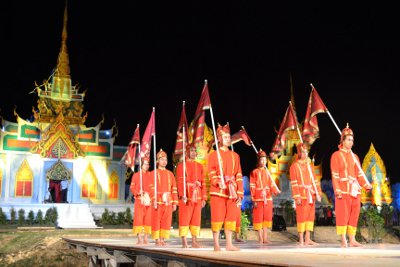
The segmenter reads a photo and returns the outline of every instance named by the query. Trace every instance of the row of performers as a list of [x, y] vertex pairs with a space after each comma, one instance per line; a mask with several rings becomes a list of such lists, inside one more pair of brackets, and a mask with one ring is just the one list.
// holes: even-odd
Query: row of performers
[[[195, 161], [196, 155], [196, 147], [189, 145], [187, 151], [185, 167], [181, 161], [176, 170], [176, 179], [173, 173], [166, 169], [168, 161], [166, 152], [160, 150], [156, 156], [157, 161], [156, 184], [154, 182], [154, 171], [149, 171], [149, 158], [142, 158], [141, 172], [134, 173], [130, 188], [135, 198], [134, 211], [133, 231], [138, 237], [137, 244], [148, 244], [148, 234], [155, 240], [156, 246], [166, 246], [165, 240], [169, 238], [172, 219], [172, 212], [176, 210], [179, 204], [179, 235], [182, 239], [182, 248], [188, 247], [187, 236], [190, 230], [192, 238], [192, 248], [200, 247], [197, 241], [200, 232], [201, 210], [205, 205], [207, 196], [203, 166]], [[208, 164], [208, 171], [210, 182], [211, 229], [213, 234], [214, 246], [214, 251], [220, 251], [219, 232], [223, 228], [225, 232], [226, 242], [226, 250], [239, 250], [232, 242], [232, 233], [240, 231], [240, 204], [243, 198], [243, 184], [240, 158], [238, 154], [230, 150], [231, 138], [229, 126], [218, 126], [217, 135], [220, 148], [209, 155]], [[363, 178], [355, 162], [358, 158], [350, 155], [354, 139], [352, 130], [346, 126], [342, 133], [339, 149], [331, 157], [332, 180], [336, 198], [335, 212], [336, 216], [337, 234], [342, 237], [342, 247], [348, 247], [346, 236], [348, 233], [350, 246], [362, 246], [355, 240], [355, 236], [360, 207], [360, 194], [361, 185], [370, 190], [370, 186]], [[309, 237], [314, 226], [315, 201], [320, 201], [321, 191], [319, 183], [314, 180], [307, 148], [304, 144], [300, 143], [297, 148], [298, 154], [296, 161], [290, 166], [290, 173], [293, 198], [296, 204], [296, 218], [300, 246], [317, 244]], [[258, 231], [258, 241], [262, 244], [268, 244], [268, 229], [272, 228], [273, 204], [272, 196], [280, 193], [267, 168], [267, 155], [261, 149], [257, 156], [257, 167], [250, 174], [250, 188], [253, 205], [253, 229]], [[157, 196], [154, 194], [156, 185]]]

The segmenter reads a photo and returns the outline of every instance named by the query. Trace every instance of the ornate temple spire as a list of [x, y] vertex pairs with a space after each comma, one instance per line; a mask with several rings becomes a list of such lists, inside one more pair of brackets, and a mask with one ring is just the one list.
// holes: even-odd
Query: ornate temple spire
[[64, 117], [66, 124], [75, 124], [77, 125], [84, 124], [87, 114], [83, 115], [83, 102], [85, 93], [79, 93], [79, 88], [77, 85], [73, 86], [70, 74], [69, 58], [67, 46], [67, 29], [68, 15], [67, 10], [68, 6], [66, 1], [65, 5], [63, 23], [61, 46], [57, 61], [57, 65], [52, 76], [41, 85], [36, 85], [36, 89], [38, 93], [39, 98], [37, 111], [34, 109], [34, 117], [37, 122], [44, 123], [54, 122], [56, 118], [61, 112]]
[[67, 5], [65, 6], [64, 15], [63, 27], [62, 36], [62, 42], [60, 52], [58, 57], [57, 66], [57, 71], [59, 76], [64, 77], [70, 77], [69, 58], [67, 49], [67, 45], [66, 43], [68, 35], [67, 34], [67, 23], [68, 19], [67, 12]]
[[58, 100], [67, 101], [71, 101], [72, 89], [72, 84], [70, 74], [69, 59], [67, 45], [67, 23], [68, 19], [67, 12], [67, 0], [64, 11], [64, 19], [63, 24], [62, 39], [61, 48], [58, 57], [56, 70], [53, 79], [52, 97]]

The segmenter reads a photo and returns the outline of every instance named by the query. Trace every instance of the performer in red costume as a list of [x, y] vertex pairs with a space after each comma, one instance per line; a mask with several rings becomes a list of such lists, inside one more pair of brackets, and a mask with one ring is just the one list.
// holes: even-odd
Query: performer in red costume
[[214, 244], [214, 251], [220, 251], [221, 249], [219, 243], [219, 233], [223, 225], [224, 226], [226, 241], [226, 250], [240, 250], [232, 244], [232, 234], [236, 229], [236, 225], [237, 215], [240, 210], [240, 206], [243, 196], [243, 184], [242, 173], [239, 155], [233, 151], [229, 150], [231, 143], [231, 139], [230, 130], [228, 125], [223, 126], [219, 125], [217, 130], [217, 134], [219, 149], [219, 157], [217, 151], [213, 151], [209, 156], [208, 163], [208, 171], [210, 179], [210, 192], [211, 198], [210, 202], [211, 210], [211, 226], [213, 234]]
[[268, 239], [268, 229], [272, 228], [273, 207], [273, 203], [272, 194], [276, 195], [280, 193], [279, 189], [273, 181], [272, 178], [267, 170], [266, 163], [267, 165], [267, 156], [264, 151], [260, 150], [257, 155], [258, 160], [257, 164], [257, 168], [252, 171], [250, 175], [250, 190], [252, 198], [253, 204], [253, 229], [258, 231], [258, 240], [260, 244], [266, 243], [266, 244], [270, 243]]
[[337, 234], [341, 236], [341, 247], [347, 247], [346, 232], [349, 237], [349, 246], [354, 247], [363, 246], [355, 240], [355, 236], [356, 232], [361, 203], [361, 186], [368, 190], [372, 188], [370, 184], [365, 178], [361, 169], [359, 168], [360, 164], [358, 156], [354, 154], [351, 150], [354, 143], [354, 135], [347, 123], [347, 126], [342, 132], [338, 151], [334, 152], [331, 157], [331, 167], [333, 188], [335, 193], [335, 203], [336, 225]]
[[[182, 239], [182, 247], [187, 248], [188, 246], [186, 237], [190, 229], [192, 239], [192, 248], [198, 248], [202, 247], [196, 242], [200, 232], [201, 214], [201, 210], [205, 205], [207, 198], [207, 194], [205, 176], [203, 165], [195, 161], [197, 154], [195, 145], [188, 145], [185, 153], [189, 156], [185, 162], [185, 167], [183, 162], [179, 163], [176, 170], [179, 200], [179, 235]], [[185, 179], [184, 176], [184, 167], [185, 169]]]
[[[148, 244], [148, 237], [151, 233], [151, 199], [153, 192], [151, 189], [151, 185], [154, 180], [154, 176], [152, 177], [149, 171], [150, 162], [149, 158], [142, 158], [141, 175], [140, 171], [135, 173], [132, 178], [130, 189], [135, 199], [134, 208], [133, 233], [137, 235], [138, 239], [137, 244]], [[141, 233], [144, 229], [144, 239], [142, 239]]]
[[[309, 245], [316, 245], [317, 243], [310, 239], [310, 233], [314, 230], [315, 208], [315, 200], [321, 202], [321, 190], [319, 181], [315, 180], [315, 176], [314, 169], [308, 157], [308, 151], [306, 145], [300, 142], [297, 146], [297, 159], [292, 164], [290, 168], [290, 175], [292, 190], [292, 196], [296, 204], [296, 215], [297, 229], [299, 236], [299, 240], [300, 246]], [[305, 232], [305, 238], [303, 237]]]
[[[170, 231], [172, 220], [172, 212], [175, 211], [178, 203], [176, 182], [174, 174], [166, 168], [168, 162], [166, 153], [162, 149], [156, 154], [157, 162], [157, 168], [156, 172], [157, 176], [157, 195], [153, 196], [152, 221], [152, 237], [156, 242], [156, 246], [166, 246], [165, 239], [170, 238]], [[154, 169], [151, 175], [152, 175], [154, 181]], [[154, 182], [151, 191], [154, 191]]]

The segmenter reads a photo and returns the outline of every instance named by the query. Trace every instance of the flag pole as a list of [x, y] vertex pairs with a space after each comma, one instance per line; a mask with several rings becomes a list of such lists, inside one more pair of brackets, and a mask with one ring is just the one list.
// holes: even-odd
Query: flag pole
[[[153, 139], [153, 154], [154, 176], [154, 194], [155, 202], [154, 207], [157, 208], [157, 176], [156, 159], [156, 134], [154, 130]], [[154, 116], [155, 114], [155, 107], [153, 107], [153, 108]], [[154, 124], [155, 122], [155, 116], [154, 117]]]
[[222, 167], [221, 164], [221, 158], [218, 141], [216, 134], [215, 126], [212, 109], [212, 107], [210, 104], [210, 113], [211, 115], [212, 123], [214, 134], [215, 141], [217, 154], [218, 159], [218, 163], [221, 176], [220, 178], [222, 187], [222, 189], [225, 189], [225, 184]]
[[[318, 199], [320, 198], [316, 185], [314, 176], [309, 163], [308, 159], [306, 159], [307, 164], [307, 168], [310, 174], [311, 178], [314, 188], [316, 194], [316, 198]], [[296, 120], [296, 126], [297, 132], [299, 136], [301, 143], [303, 143], [302, 135], [301, 134], [298, 125], [297, 119], [295, 116]], [[291, 101], [289, 101], [290, 104], [293, 110], [293, 107]], [[296, 152], [299, 153], [299, 151]]]
[[276, 184], [273, 177], [272, 176], [267, 167], [266, 165], [265, 167], [264, 167], [268, 175], [270, 176], [273, 186], [275, 186], [275, 187], [277, 190], [279, 194], [281, 192], [277, 185]]
[[[143, 195], [143, 185], [142, 170], [142, 166], [141, 166], [142, 164], [140, 152], [141, 151], [141, 147], [140, 140], [138, 145], [139, 155], [139, 166], [140, 182], [140, 189], [141, 203], [144, 204]], [[137, 128], [139, 128], [139, 124], [137, 124]]]
[[[186, 134], [185, 129], [185, 125], [183, 122], [183, 128], [182, 126], [183, 134], [183, 151], [182, 149], [183, 155], [183, 194], [184, 196], [183, 200], [185, 204], [187, 202], [186, 185], [186, 166], [185, 143], [186, 139], [185, 141]], [[183, 109], [185, 105], [185, 101], [183, 101]], [[190, 151], [189, 152], [190, 154]]]
[[[234, 151], [234, 148], [232, 143], [232, 141], [230, 146], [232, 151]], [[229, 122], [227, 122], [228, 127], [229, 126]]]
[[246, 131], [244, 126], [241, 126], [241, 127], [245, 132], [246, 134], [249, 138], [251, 144], [256, 154], [258, 154], [258, 151], [253, 142], [251, 138], [248, 136], [247, 131]]
[[[222, 188], [220, 189], [225, 189], [225, 183], [222, 166], [221, 165], [221, 156], [220, 154], [218, 140], [216, 135], [216, 131], [214, 119], [212, 108], [211, 102], [210, 104], [210, 111], [212, 123], [213, 131], [215, 140], [217, 155], [218, 159], [218, 163], [221, 177], [220, 177]], [[205, 80], [205, 83], [207, 83], [207, 80]]]
[[[358, 161], [359, 160], [356, 160], [355, 156], [352, 150], [350, 150], [352, 157], [355, 163], [362, 174], [363, 177], [366, 183], [366, 184], [370, 186], [370, 183], [367, 178], [365, 174]], [[327, 111], [326, 111], [331, 120], [338, 131], [339, 135], [341, 135], [341, 131], [340, 129], [333, 118], [328, 109]], [[314, 88], [313, 84], [311, 83], [312, 88]]]

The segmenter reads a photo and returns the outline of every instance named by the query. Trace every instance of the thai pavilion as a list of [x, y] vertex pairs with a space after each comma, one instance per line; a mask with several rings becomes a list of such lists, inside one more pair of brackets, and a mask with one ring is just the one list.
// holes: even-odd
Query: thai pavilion
[[[72, 85], [67, 47], [67, 10], [65, 7], [61, 48], [58, 56], [57, 65], [52, 76], [41, 85], [36, 85], [36, 91], [38, 96], [37, 107], [33, 109], [33, 121], [24, 120], [14, 111], [16, 122], [2, 120], [2, 130], [0, 134], [0, 206], [9, 218], [10, 208], [17, 210], [24, 209], [26, 214], [32, 209], [35, 213], [40, 209], [44, 212], [50, 207], [56, 206], [59, 214], [59, 225], [67, 227], [95, 227], [93, 218], [100, 217], [105, 207], [114, 212], [125, 211], [127, 206], [124, 199], [125, 190], [126, 168], [121, 159], [126, 151], [126, 147], [114, 145], [115, 135], [115, 127], [105, 130], [101, 129], [103, 121], [92, 127], [88, 127], [84, 124], [88, 114], [84, 112], [84, 101], [85, 93], [80, 93], [78, 87]], [[50, 195], [48, 189], [50, 185], [59, 184], [62, 180], [67, 181], [68, 186], [66, 203], [46, 203]], [[75, 221], [65, 217], [75, 217]], [[58, 198], [52, 201], [60, 202]], [[60, 190], [59, 185], [55, 190]], [[81, 222], [77, 221], [78, 216]]]

